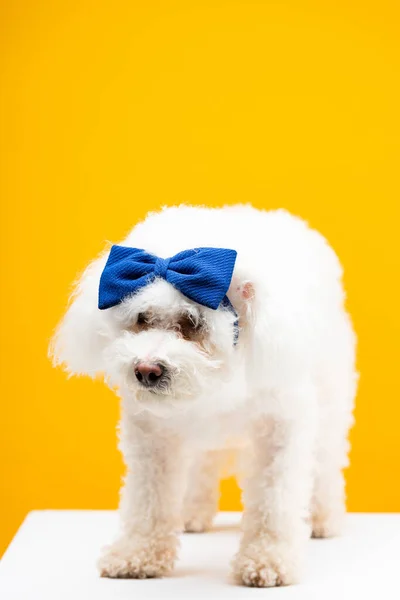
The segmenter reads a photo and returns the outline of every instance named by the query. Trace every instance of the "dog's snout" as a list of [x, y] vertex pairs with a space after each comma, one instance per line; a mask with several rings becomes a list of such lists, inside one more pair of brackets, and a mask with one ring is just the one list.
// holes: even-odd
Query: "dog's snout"
[[141, 362], [136, 365], [135, 370], [135, 375], [138, 381], [142, 384], [146, 386], [151, 387], [155, 386], [160, 380], [164, 372], [164, 367], [157, 363]]

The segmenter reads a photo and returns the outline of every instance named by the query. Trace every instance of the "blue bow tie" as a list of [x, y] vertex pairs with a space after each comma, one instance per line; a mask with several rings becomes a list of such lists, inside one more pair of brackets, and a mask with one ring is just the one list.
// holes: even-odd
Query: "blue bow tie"
[[215, 310], [222, 304], [232, 308], [226, 294], [230, 284], [236, 259], [237, 252], [229, 249], [211, 248], [198, 248], [183, 251], [170, 258], [163, 259], [148, 253], [141, 249], [113, 245], [101, 276], [99, 290], [99, 309], [106, 309], [118, 304], [126, 297], [136, 292], [158, 277], [166, 280], [184, 295], [195, 302]]

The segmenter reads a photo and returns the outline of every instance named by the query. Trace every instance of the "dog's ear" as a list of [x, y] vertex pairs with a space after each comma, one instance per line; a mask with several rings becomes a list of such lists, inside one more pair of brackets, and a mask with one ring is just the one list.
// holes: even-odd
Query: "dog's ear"
[[98, 309], [98, 289], [101, 274], [107, 259], [108, 253], [89, 265], [75, 285], [66, 313], [57, 328], [49, 346], [49, 354], [54, 366], [62, 365], [70, 375], [88, 375], [93, 377], [98, 373], [103, 371], [103, 351], [111, 337], [110, 323], [105, 312]]

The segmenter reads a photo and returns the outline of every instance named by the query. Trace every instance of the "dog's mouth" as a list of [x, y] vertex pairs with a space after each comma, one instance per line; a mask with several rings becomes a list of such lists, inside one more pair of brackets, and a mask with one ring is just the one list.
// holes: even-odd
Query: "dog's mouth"
[[139, 391], [144, 392], [151, 395], [152, 396], [163, 396], [170, 395], [171, 393], [171, 386], [166, 384], [158, 384], [155, 386], [149, 387], [143, 384], [139, 383], [138, 386]]
[[141, 381], [136, 378], [135, 384], [139, 392], [143, 394], [148, 394], [153, 397], [167, 396], [172, 394], [172, 377], [169, 371], [165, 371], [161, 378], [157, 381], [152, 381], [148, 382], [144, 381]]

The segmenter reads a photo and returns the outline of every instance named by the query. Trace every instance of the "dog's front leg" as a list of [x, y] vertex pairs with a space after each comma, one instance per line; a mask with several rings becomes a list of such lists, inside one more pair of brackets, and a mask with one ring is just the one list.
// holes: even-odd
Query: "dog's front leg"
[[253, 423], [252, 431], [253, 439], [250, 476], [244, 482], [244, 498], [243, 535], [240, 549], [234, 561], [234, 571], [237, 578], [246, 585], [258, 587], [266, 587], [291, 584], [298, 580], [301, 565], [310, 531], [307, 522], [307, 517], [312, 489], [313, 451], [315, 436], [316, 409], [311, 388], [304, 389], [310, 391], [310, 397], [304, 396], [300, 389], [287, 393], [283, 393], [273, 399], [275, 404], [283, 408], [268, 415], [259, 414]]
[[181, 514], [185, 483], [186, 465], [182, 441], [178, 435], [159, 426], [145, 421], [122, 423], [121, 430], [121, 447], [128, 470], [121, 498], [120, 511], [122, 530], [120, 536], [111, 546], [106, 548], [98, 564], [101, 575], [106, 577], [145, 578], [162, 576], [172, 570], [178, 549], [178, 534], [181, 527]]

